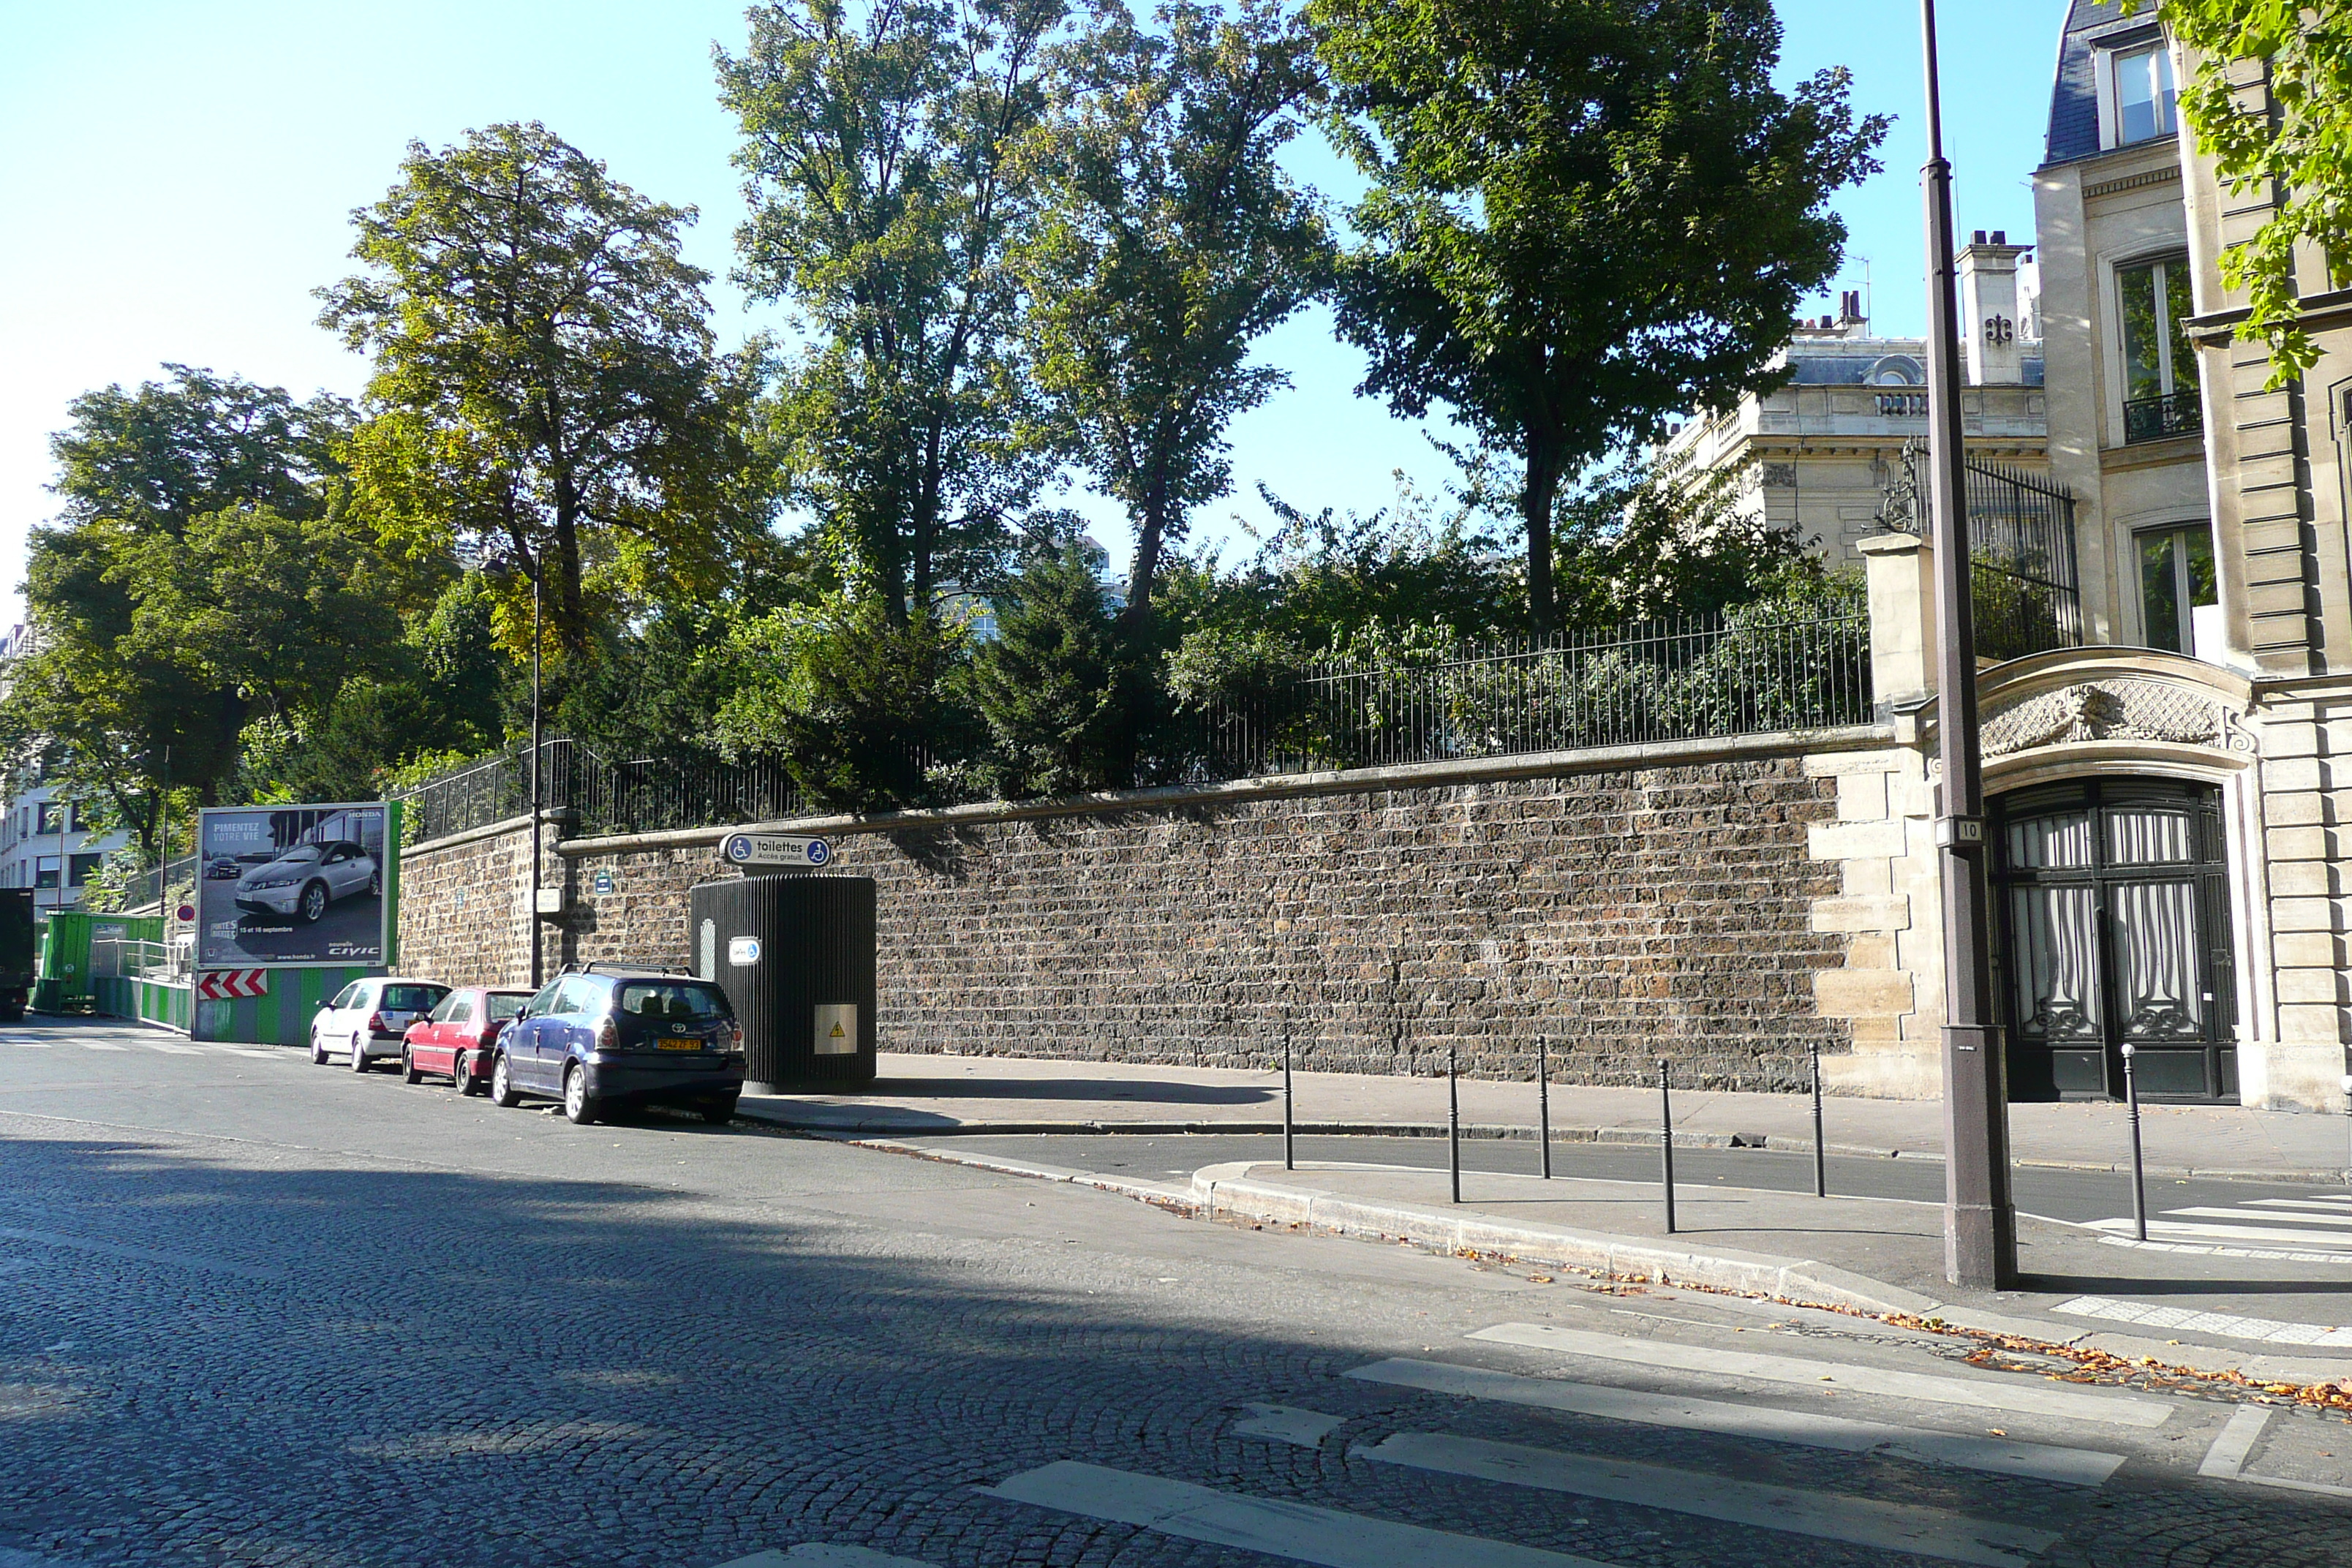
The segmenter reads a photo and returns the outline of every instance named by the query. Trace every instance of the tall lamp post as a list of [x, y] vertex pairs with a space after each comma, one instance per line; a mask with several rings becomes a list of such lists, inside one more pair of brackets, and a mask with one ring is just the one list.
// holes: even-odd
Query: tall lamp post
[[1923, 171], [1929, 279], [1928, 365], [1930, 488], [1939, 647], [1937, 717], [1942, 778], [1936, 819], [1943, 898], [1947, 1018], [1942, 1031], [1947, 1179], [1947, 1279], [1955, 1285], [1995, 1289], [2013, 1287], [2017, 1274], [2015, 1220], [2011, 1189], [2003, 1032], [1993, 1021], [1985, 827], [1976, 689], [1950, 164], [1942, 153], [1935, 0], [1922, 0], [1928, 158]]

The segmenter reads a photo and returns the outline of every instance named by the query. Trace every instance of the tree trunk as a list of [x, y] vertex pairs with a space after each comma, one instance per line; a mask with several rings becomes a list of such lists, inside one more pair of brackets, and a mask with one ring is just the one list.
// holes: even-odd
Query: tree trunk
[[1163, 486], [1154, 485], [1146, 496], [1137, 531], [1136, 549], [1131, 564], [1128, 600], [1120, 617], [1131, 626], [1139, 626], [1149, 616], [1150, 599], [1166, 536], [1170, 508]]
[[1557, 632], [1552, 534], [1552, 512], [1561, 477], [1560, 456], [1554, 442], [1530, 430], [1526, 437], [1526, 477], [1520, 503], [1527, 546], [1530, 630], [1538, 640]]

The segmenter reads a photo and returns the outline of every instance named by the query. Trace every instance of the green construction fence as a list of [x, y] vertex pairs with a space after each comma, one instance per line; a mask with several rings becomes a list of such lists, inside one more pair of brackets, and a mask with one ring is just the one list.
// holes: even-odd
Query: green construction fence
[[192, 990], [189, 985], [142, 980], [131, 977], [100, 975], [94, 980], [94, 1010], [101, 1015], [158, 1025], [186, 1034], [192, 1021]]
[[378, 966], [269, 969], [263, 971], [268, 991], [258, 996], [215, 1000], [195, 1000], [191, 1037], [200, 1041], [299, 1046], [308, 1044], [308, 1025], [319, 1007], [354, 980], [388, 972]]
[[37, 935], [37, 974], [33, 1002], [35, 1010], [53, 1013], [91, 1011], [96, 1001], [91, 967], [91, 945], [94, 939], [119, 938], [123, 940], [161, 942], [164, 937], [161, 916], [132, 916], [59, 910], [42, 919]]

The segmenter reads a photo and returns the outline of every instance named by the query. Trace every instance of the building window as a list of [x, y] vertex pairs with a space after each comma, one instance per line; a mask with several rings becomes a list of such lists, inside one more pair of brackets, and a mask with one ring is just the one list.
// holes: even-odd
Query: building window
[[2137, 48], [2116, 52], [2112, 57], [2115, 126], [2114, 146], [2126, 146], [2176, 133], [2174, 79], [2168, 47], [2159, 40]]
[[77, 802], [72, 805], [70, 814], [70, 831], [79, 834], [103, 831], [99, 805], [92, 803]]
[[61, 802], [44, 802], [37, 805], [37, 834], [43, 836], [52, 836], [63, 831], [64, 809]]
[[41, 889], [56, 889], [58, 885], [58, 868], [56, 857], [41, 857], [37, 862], [35, 887]]
[[2218, 603], [2210, 531], [2208, 523], [2199, 523], [2142, 532], [2137, 536], [2146, 644], [2152, 647], [2193, 655], [2196, 650], [2191, 611]]
[[2201, 429], [2196, 357], [2186, 335], [2185, 320], [2192, 311], [2188, 265], [2184, 258], [2173, 258], [2117, 268], [2126, 443], [2134, 443], [2193, 434]]
[[68, 886], [78, 889], [85, 886], [90, 877], [98, 871], [105, 857], [100, 853], [75, 853], [69, 857]]

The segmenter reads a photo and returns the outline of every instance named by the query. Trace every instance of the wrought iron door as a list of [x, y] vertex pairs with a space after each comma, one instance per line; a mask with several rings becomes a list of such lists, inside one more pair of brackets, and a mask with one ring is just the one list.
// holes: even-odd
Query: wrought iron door
[[2018, 792], [1996, 803], [1994, 865], [1999, 976], [2009, 1033], [2009, 1076], [2012, 1099], [2116, 1098], [2123, 1093], [2121, 1046], [2134, 1045], [2136, 1075], [2144, 1099], [2179, 1101], [2233, 1101], [2238, 1092], [2234, 1043], [2235, 1007], [2224, 843], [2218, 789], [2168, 781], [2101, 780]]

